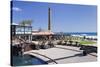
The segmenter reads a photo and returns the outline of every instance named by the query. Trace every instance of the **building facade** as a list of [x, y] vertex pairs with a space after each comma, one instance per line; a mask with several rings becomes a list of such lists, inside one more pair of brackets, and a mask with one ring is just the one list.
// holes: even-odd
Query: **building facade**
[[32, 26], [24, 26], [16, 24], [11, 24], [11, 36], [13, 37], [22, 38], [22, 39], [31, 41], [32, 39]]

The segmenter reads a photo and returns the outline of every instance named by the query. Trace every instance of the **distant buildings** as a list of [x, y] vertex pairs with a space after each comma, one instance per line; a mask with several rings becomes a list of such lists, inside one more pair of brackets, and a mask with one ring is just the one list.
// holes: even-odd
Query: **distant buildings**
[[32, 34], [33, 38], [32, 36], [33, 39], [35, 35], [35, 37], [38, 36], [39, 38], [44, 37], [48, 39], [52, 38], [50, 37], [55, 33], [51, 32], [51, 11], [49, 7], [48, 9], [48, 30], [46, 31], [41, 31], [37, 30], [39, 31], [34, 31], [33, 29]]
[[25, 40], [27, 40], [32, 41], [30, 40], [35, 39], [33, 38], [37, 36], [40, 37], [45, 37], [49, 39], [50, 39], [51, 35], [55, 34], [52, 32], [51, 31], [51, 19], [50, 14], [51, 12], [49, 7], [48, 9], [48, 30], [46, 31], [38, 31], [40, 30], [35, 31], [33, 30], [32, 32], [32, 26], [26, 26], [25, 24], [25, 26], [14, 23], [11, 24], [11, 36], [13, 37], [17, 36], [15, 37], [21, 38]]

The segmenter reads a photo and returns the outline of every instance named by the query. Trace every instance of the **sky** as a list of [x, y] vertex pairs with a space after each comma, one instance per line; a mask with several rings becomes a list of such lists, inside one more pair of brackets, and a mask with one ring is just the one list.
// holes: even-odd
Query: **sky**
[[13, 6], [11, 7], [12, 13], [12, 22], [15, 23], [19, 24], [21, 21], [26, 20], [32, 20], [32, 22], [33, 30], [37, 30], [37, 29], [41, 28], [45, 30], [49, 29], [47, 28], [48, 26], [48, 8], [52, 9], [51, 10], [51, 24], [52, 28], [51, 28], [53, 32], [97, 32], [97, 6], [91, 5], [82, 5], [70, 4], [66, 4], [50, 3], [37, 2], [17, 1], [13, 1]]

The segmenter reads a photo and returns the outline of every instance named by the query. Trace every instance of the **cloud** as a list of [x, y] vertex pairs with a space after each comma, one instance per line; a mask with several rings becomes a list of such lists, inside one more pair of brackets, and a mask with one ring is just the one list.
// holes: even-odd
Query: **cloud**
[[13, 7], [12, 10], [15, 11], [22, 11], [22, 9], [17, 7]]

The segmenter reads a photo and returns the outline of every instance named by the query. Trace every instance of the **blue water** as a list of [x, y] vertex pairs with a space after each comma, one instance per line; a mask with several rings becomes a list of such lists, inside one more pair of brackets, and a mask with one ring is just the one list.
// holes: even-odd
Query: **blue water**
[[13, 61], [12, 60], [13, 66], [20, 66], [33, 65], [37, 65], [46, 64], [48, 63], [36, 57], [28, 55], [24, 56], [23, 57], [21, 56], [14, 56], [12, 57]]
[[[93, 36], [97, 36], [97, 32], [61, 32], [65, 35], [69, 34], [74, 35], [80, 35]], [[56, 34], [61, 34], [58, 32], [56, 32]]]

